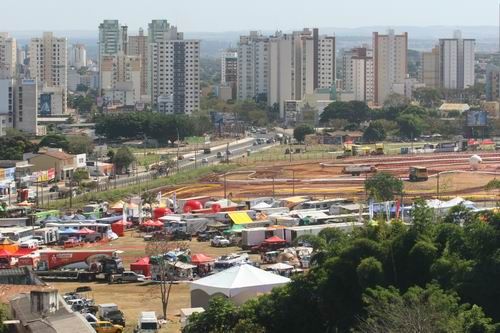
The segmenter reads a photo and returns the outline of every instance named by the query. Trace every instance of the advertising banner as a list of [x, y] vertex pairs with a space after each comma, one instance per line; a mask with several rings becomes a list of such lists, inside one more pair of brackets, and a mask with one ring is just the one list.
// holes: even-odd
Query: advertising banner
[[483, 110], [472, 110], [467, 112], [467, 126], [472, 127], [483, 127], [487, 126], [487, 112]]
[[50, 94], [41, 94], [40, 97], [40, 115], [45, 116], [51, 115], [51, 103], [52, 95]]
[[52, 168], [48, 170], [48, 180], [52, 180], [55, 179], [55, 168]]

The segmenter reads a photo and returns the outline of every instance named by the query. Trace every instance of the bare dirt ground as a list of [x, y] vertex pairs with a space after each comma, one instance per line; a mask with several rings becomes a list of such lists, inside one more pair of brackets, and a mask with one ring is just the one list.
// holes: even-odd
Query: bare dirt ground
[[[116, 303], [125, 314], [126, 322], [125, 333], [132, 332], [141, 311], [155, 311], [159, 317], [162, 313], [161, 306], [161, 302], [159, 296], [159, 287], [149, 283], [118, 284], [96, 283], [84, 284], [91, 286], [93, 290], [89, 296], [94, 299], [96, 304], [109, 303]], [[190, 308], [190, 298], [189, 283], [180, 283], [173, 285], [171, 293], [167, 316], [170, 322], [162, 328], [161, 333], [167, 333], [180, 332], [179, 312], [181, 308]], [[102, 248], [117, 249], [125, 252], [120, 256], [123, 258], [125, 269], [129, 269], [129, 265], [137, 259], [145, 256], [145, 244], [140, 233], [133, 231], [128, 231], [126, 236], [115, 241], [102, 245], [94, 247], [95, 249]], [[191, 254], [202, 253], [215, 258], [219, 256], [239, 251], [242, 249], [236, 247], [218, 248], [211, 247], [208, 242], [199, 242], [194, 240], [189, 243]], [[50, 284], [54, 286], [62, 293], [73, 291], [82, 284], [78, 282], [51, 282]]]

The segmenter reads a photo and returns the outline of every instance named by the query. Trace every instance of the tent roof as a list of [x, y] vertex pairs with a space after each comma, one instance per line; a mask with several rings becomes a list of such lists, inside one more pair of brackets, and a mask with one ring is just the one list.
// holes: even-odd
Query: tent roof
[[85, 227], [81, 229], [78, 232], [78, 234], [84, 235], [93, 234], [95, 233], [95, 231]]
[[137, 260], [137, 261], [131, 264], [132, 265], [149, 265], [150, 263], [150, 258], [148, 257], [144, 257]]
[[210, 295], [220, 292], [229, 297], [234, 296], [243, 291], [248, 290], [269, 289], [268, 287], [278, 286], [290, 282], [290, 279], [271, 273], [247, 264], [246, 264], [233, 267], [213, 275], [201, 279], [196, 281], [191, 284], [191, 290], [202, 289]]
[[164, 223], [160, 221], [156, 220], [149, 220], [142, 223], [143, 226], [150, 227], [163, 227], [164, 225]]
[[191, 261], [193, 264], [197, 264], [211, 262], [215, 261], [216, 260], [212, 258], [203, 254], [195, 254], [191, 256]]
[[238, 225], [243, 224], [247, 224], [255, 222], [251, 218], [246, 211], [240, 211], [238, 212], [228, 212], [229, 219], [230, 218], [233, 222], [233, 223]]
[[69, 228], [61, 231], [59, 231], [59, 233], [66, 234], [76, 234], [80, 231], [72, 228]]
[[271, 265], [267, 267], [268, 269], [277, 270], [290, 270], [294, 268], [295, 267], [284, 263], [277, 263], [272, 265]]
[[13, 255], [10, 252], [3, 249], [1, 250], [0, 251], [0, 257], [9, 257]]
[[272, 237], [265, 239], [264, 242], [269, 243], [285, 243], [286, 241], [282, 239], [281, 238], [276, 236], [272, 236]]
[[3, 238], [3, 239], [0, 243], [0, 245], [12, 245], [16, 243], [8, 238]]

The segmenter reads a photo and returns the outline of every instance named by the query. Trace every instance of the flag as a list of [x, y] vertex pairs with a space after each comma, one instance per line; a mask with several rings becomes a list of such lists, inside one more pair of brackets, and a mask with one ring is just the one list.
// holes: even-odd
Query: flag
[[396, 219], [399, 219], [401, 204], [399, 200], [396, 200], [396, 206], [395, 215]]

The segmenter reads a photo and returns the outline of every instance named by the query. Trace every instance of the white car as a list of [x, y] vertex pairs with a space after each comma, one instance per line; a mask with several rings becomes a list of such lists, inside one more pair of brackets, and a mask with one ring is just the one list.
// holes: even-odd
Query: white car
[[190, 156], [189, 161], [194, 161], [197, 159], [195, 157], [191, 157]]
[[215, 236], [211, 241], [211, 245], [215, 247], [226, 247], [230, 245], [230, 241], [224, 237], [222, 236]]

